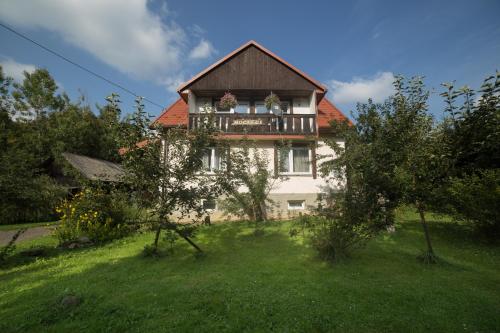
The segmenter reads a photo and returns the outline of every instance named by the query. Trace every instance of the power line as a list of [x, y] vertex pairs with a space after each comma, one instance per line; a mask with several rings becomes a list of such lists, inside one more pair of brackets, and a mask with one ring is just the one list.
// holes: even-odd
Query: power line
[[145, 97], [139, 95], [127, 88], [122, 85], [111, 80], [79, 64], [72, 60], [53, 50], [32, 39], [21, 33], [0, 22], [0, 26], [18, 36], [32, 43], [50, 53], [71, 64], [92, 75], [118, 88], [135, 97], [141, 97], [145, 101], [149, 103], [162, 109], [162, 111], [165, 107]]

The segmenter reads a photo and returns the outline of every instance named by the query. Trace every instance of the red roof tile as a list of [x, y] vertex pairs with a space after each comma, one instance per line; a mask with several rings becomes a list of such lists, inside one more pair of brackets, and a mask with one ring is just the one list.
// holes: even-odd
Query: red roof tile
[[[164, 111], [159, 117], [155, 119], [153, 123], [157, 123], [167, 127], [178, 126], [187, 126], [188, 120], [188, 105], [180, 98], [166, 109]], [[332, 120], [347, 121], [351, 123], [347, 117], [327, 99], [323, 97], [318, 106], [318, 127], [324, 129], [329, 127], [329, 122]]]
[[323, 98], [320, 102], [318, 106], [318, 126], [321, 130], [321, 128], [329, 128], [329, 122], [333, 120], [343, 121], [347, 120], [351, 124], [352, 124], [350, 120], [332, 103], [326, 98]]
[[188, 106], [185, 101], [180, 98], [178, 100], [164, 110], [162, 114], [156, 118], [153, 122], [153, 124], [160, 124], [166, 127], [181, 126], [187, 126], [188, 120]]

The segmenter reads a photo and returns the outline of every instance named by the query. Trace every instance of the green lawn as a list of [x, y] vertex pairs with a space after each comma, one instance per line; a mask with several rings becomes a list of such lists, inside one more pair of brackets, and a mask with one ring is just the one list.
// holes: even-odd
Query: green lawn
[[[196, 239], [208, 255], [197, 259], [187, 244], [179, 241], [172, 256], [157, 259], [140, 257], [143, 246], [152, 240], [152, 234], [148, 233], [117, 241], [102, 247], [61, 253], [54, 251], [52, 257], [35, 261], [20, 263], [0, 271], [0, 332], [204, 332], [227, 331], [236, 332], [287, 331], [308, 332], [500, 332], [500, 248], [479, 244], [473, 240], [457, 225], [431, 218], [431, 234], [437, 254], [442, 258], [442, 264], [426, 267], [415, 260], [425, 243], [414, 215], [404, 213], [400, 219], [396, 233], [381, 235], [363, 249], [356, 252], [351, 260], [333, 265], [320, 261], [312, 250], [301, 241], [288, 238], [289, 223], [277, 223], [267, 227], [263, 236], [253, 236], [250, 227], [242, 223], [225, 224], [204, 228]], [[60, 300], [66, 294], [75, 294], [83, 299], [82, 304], [72, 309], [60, 307]], [[36, 243], [55, 244], [54, 238], [46, 238], [21, 244], [19, 248], [26, 248]]]

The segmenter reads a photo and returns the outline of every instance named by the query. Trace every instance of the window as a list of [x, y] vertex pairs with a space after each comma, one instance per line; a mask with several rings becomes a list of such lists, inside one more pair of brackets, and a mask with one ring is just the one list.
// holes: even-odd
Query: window
[[290, 112], [290, 103], [285, 101], [286, 102], [281, 102], [281, 110], [283, 114], [289, 114]]
[[203, 157], [202, 156], [203, 169], [207, 171], [210, 171], [221, 170], [223, 166], [222, 160], [220, 152], [217, 148], [211, 148], [207, 149]]
[[202, 113], [209, 111], [211, 110], [206, 108], [208, 107], [206, 106], [210, 107], [212, 106], [212, 102], [211, 98], [203, 97], [198, 97], [196, 101], [196, 111]]
[[234, 113], [249, 113], [250, 110], [249, 103], [248, 101], [238, 101], [238, 105], [234, 108]]
[[216, 201], [213, 199], [203, 199], [202, 202], [203, 209], [207, 211], [215, 211], [217, 208]]
[[310, 149], [305, 146], [293, 146], [288, 150], [280, 150], [280, 166], [281, 172], [288, 173], [307, 174], [311, 173], [311, 164]]
[[226, 109], [222, 108], [219, 106], [219, 102], [217, 102], [216, 105], [215, 111], [218, 113], [231, 113], [233, 109], [227, 108]]
[[305, 201], [303, 200], [289, 200], [288, 203], [288, 209], [291, 210], [304, 210], [305, 208]]
[[260, 102], [255, 102], [255, 113], [258, 114], [265, 114], [269, 113], [268, 109], [266, 107], [264, 102], [262, 101]]

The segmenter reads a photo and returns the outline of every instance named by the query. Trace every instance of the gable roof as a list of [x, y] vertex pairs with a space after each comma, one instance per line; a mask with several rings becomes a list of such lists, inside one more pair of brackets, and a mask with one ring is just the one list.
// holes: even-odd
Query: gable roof
[[[163, 111], [163, 113], [154, 120], [152, 124], [159, 124], [168, 127], [174, 127], [178, 126], [187, 127], [189, 110], [188, 105], [180, 97], [177, 101]], [[330, 128], [329, 122], [334, 120], [351, 122], [337, 107], [326, 98], [323, 98], [318, 105], [318, 115], [317, 120], [319, 129], [325, 130]]]
[[303, 72], [284, 60], [280, 57], [256, 42], [251, 40], [232, 52], [227, 55], [201, 72], [196, 75], [185, 83], [181, 84], [177, 90], [179, 94], [195, 82], [203, 77], [218, 67], [225, 63], [239, 54], [249, 47], [253, 46], [282, 64], [312, 84], [318, 89], [321, 94], [325, 94], [327, 92], [327, 88], [319, 82]]

